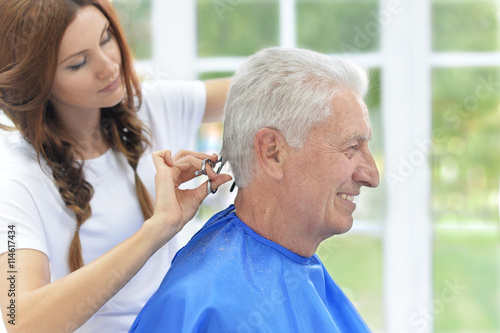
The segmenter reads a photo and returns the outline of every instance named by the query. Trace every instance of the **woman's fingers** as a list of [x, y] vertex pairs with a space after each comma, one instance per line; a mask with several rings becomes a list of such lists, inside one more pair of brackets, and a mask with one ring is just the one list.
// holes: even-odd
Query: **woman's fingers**
[[218, 158], [216, 154], [211, 155], [200, 153], [183, 150], [180, 151], [172, 157], [171, 151], [167, 150], [153, 152], [153, 161], [157, 172], [164, 170], [168, 167], [175, 169], [181, 175], [177, 185], [188, 181], [198, 176], [195, 171], [200, 171], [205, 163], [205, 171], [210, 178], [215, 178], [215, 173], [212, 169], [210, 163], [204, 161], [208, 159], [214, 163], [216, 162]]
[[185, 150], [179, 150], [173, 157], [174, 162], [175, 162], [187, 156], [191, 156], [200, 159], [200, 160], [209, 159], [213, 162], [217, 161], [218, 158], [216, 154], [212, 154], [210, 155], [198, 152]]
[[166, 152], [163, 157], [164, 158], [164, 162], [170, 167], [172, 167], [174, 164], [173, 157], [172, 159], [171, 153], [170, 151], [166, 151]]
[[173, 163], [170, 150], [165, 150], [161, 151], [157, 151], [152, 154], [153, 161], [156, 169], [158, 171], [165, 167], [165, 164], [169, 165], [167, 166], [171, 166], [174, 164]]
[[174, 162], [174, 166], [180, 171], [180, 179], [181, 183], [186, 182], [198, 176], [202, 175], [201, 171], [204, 170], [206, 175], [211, 179], [215, 178], [217, 175], [213, 169], [210, 163], [205, 160], [208, 159], [215, 163], [217, 160], [217, 155], [212, 155], [212, 156], [203, 154], [197, 157], [189, 155], [181, 158]]
[[211, 190], [215, 190], [224, 183], [231, 180], [231, 176], [224, 174], [216, 174], [208, 162], [203, 160], [208, 159], [213, 162], [217, 162], [217, 156], [197, 153], [190, 154], [189, 152], [184, 151], [172, 157], [170, 151], [166, 150], [153, 153], [153, 159], [157, 172], [155, 177], [156, 197], [156, 202], [154, 215], [161, 221], [180, 230], [186, 222], [193, 218], [197, 211], [201, 203], [209, 194], [207, 182], [194, 189], [180, 189], [179, 187], [183, 182], [188, 181], [196, 177], [195, 171], [200, 170], [203, 163], [207, 163], [205, 170], [210, 179], [211, 185]]
[[211, 193], [209, 192], [215, 191], [223, 184], [233, 179], [232, 178], [231, 176], [226, 174], [216, 174], [216, 178], [210, 179], [210, 188], [208, 188], [208, 179], [207, 181], [203, 183], [201, 187], [204, 188], [207, 195]]
[[[208, 162], [207, 159], [214, 163], [218, 160], [218, 156], [215, 154], [210, 155], [183, 150], [180, 151], [172, 157], [170, 150], [165, 150], [153, 153], [153, 160], [158, 174], [161, 171], [167, 172], [170, 176], [169, 177], [175, 184], [177, 188], [181, 184], [187, 182], [202, 174], [200, 173], [196, 173], [202, 170], [204, 165], [205, 173], [211, 181], [212, 190], [216, 190], [220, 185], [230, 180], [231, 178], [228, 174], [221, 178], [214, 170], [211, 163]], [[165, 171], [170, 169], [170, 172]]]

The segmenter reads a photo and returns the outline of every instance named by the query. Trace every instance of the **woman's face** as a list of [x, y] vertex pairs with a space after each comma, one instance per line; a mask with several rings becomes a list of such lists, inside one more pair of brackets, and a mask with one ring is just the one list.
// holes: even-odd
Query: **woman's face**
[[99, 9], [93, 6], [87, 6], [80, 9], [75, 19], [68, 27], [63, 37], [58, 57], [58, 63], [53, 86], [51, 100], [54, 106], [59, 113], [95, 110], [105, 107], [111, 107], [117, 104], [124, 98], [125, 92], [121, 70], [121, 55], [119, 46], [107, 19]]

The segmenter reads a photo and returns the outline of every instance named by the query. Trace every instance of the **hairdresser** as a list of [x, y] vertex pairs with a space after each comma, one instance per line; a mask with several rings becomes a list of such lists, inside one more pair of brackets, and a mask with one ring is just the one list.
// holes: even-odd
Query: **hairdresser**
[[[159, 285], [180, 245], [175, 236], [193, 216], [208, 193], [206, 183], [190, 190], [180, 190], [179, 185], [195, 177], [195, 172], [206, 158], [216, 161], [218, 156], [185, 151], [201, 122], [220, 120], [229, 81], [225, 80], [186, 82], [156, 82], [142, 90], [134, 71], [131, 55], [110, 0], [1, 0], [0, 8], [0, 107], [14, 125], [0, 142], [0, 303], [7, 332], [127, 332], [137, 314]], [[227, 175], [218, 175], [208, 166], [207, 171], [212, 191], [231, 178]]]

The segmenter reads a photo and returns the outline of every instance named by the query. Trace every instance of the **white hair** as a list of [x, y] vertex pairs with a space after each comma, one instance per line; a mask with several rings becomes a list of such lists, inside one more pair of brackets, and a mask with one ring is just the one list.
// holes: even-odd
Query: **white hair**
[[331, 106], [334, 96], [339, 90], [346, 89], [356, 90], [363, 98], [368, 88], [368, 77], [366, 71], [351, 62], [332, 57], [308, 50], [275, 47], [262, 50], [249, 58], [234, 75], [228, 94], [224, 115], [223, 145], [221, 155], [230, 163], [236, 183], [240, 188], [248, 185], [252, 178], [254, 154], [253, 149], [255, 135], [261, 128], [273, 128], [279, 131], [291, 147], [302, 147], [304, 143], [311, 126], [332, 114]]

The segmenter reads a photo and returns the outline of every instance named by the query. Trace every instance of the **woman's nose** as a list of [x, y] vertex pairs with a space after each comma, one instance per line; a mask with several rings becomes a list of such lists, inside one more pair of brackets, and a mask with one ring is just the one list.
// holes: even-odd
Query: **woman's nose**
[[109, 59], [107, 59], [103, 61], [98, 71], [97, 75], [99, 79], [105, 79], [111, 77], [115, 77], [119, 71], [119, 65]]

